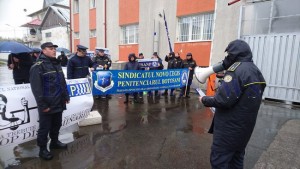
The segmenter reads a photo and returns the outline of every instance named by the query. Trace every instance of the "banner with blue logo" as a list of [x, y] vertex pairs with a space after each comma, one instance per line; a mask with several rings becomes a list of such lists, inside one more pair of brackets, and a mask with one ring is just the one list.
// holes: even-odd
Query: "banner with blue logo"
[[125, 93], [139, 92], [153, 90], [159, 90], [175, 88], [180, 88], [187, 85], [188, 79], [188, 69], [173, 69], [169, 70], [151, 70], [147, 71], [141, 70], [121, 70], [99, 71], [94, 71], [92, 75], [93, 81], [93, 95], [95, 95]]
[[137, 59], [137, 60], [139, 64], [140, 68], [151, 68], [158, 67], [158, 62], [159, 64], [158, 59]]
[[[36, 139], [37, 133], [39, 127], [38, 118], [39, 117], [38, 112], [37, 104], [32, 92], [30, 84], [20, 84], [18, 85], [8, 85], [0, 86], [0, 114], [2, 115], [2, 119], [0, 116], [0, 149], [3, 147], [14, 144], [18, 144], [32, 140]], [[81, 79], [74, 79], [66, 80], [68, 90], [70, 98], [70, 103], [66, 105], [68, 109], [64, 111], [62, 115], [62, 129], [77, 123], [85, 118], [89, 115], [94, 102], [91, 89], [90, 82], [86, 77]]]

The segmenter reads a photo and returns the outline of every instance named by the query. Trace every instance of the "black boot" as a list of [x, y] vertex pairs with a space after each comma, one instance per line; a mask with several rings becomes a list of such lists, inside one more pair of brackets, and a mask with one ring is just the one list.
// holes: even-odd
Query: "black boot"
[[127, 104], [129, 99], [129, 95], [126, 94], [126, 101], [125, 99], [124, 104]]
[[134, 94], [134, 103], [139, 103], [139, 101], [136, 94]]
[[63, 143], [58, 140], [56, 141], [51, 141], [50, 145], [50, 149], [66, 149], [67, 148], [67, 144], [65, 144]]
[[42, 147], [44, 148], [40, 148], [39, 157], [40, 157], [45, 160], [51, 160], [53, 157], [53, 155], [48, 151], [46, 147]]

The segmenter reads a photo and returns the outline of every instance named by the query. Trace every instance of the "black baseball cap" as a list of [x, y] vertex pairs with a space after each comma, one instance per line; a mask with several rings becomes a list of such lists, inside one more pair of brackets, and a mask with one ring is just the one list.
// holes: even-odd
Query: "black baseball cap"
[[45, 49], [47, 47], [55, 47], [55, 48], [59, 46], [55, 45], [51, 42], [46, 42], [41, 45], [41, 49]]

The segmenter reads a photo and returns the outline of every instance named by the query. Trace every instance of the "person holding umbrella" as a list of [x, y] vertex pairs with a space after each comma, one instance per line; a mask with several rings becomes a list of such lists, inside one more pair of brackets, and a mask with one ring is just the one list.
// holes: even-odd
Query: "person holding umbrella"
[[9, 69], [13, 71], [13, 77], [15, 84], [22, 84], [29, 83], [29, 70], [33, 63], [29, 54], [30, 53], [20, 53], [18, 54], [12, 53], [8, 55], [8, 60], [7, 64], [8, 68]]
[[17, 42], [11, 41], [2, 41], [4, 42], [0, 42], [0, 53], [10, 53], [8, 56], [8, 69], [13, 70], [13, 77], [16, 85], [17, 84], [29, 83], [29, 71], [32, 64], [31, 56], [28, 54], [32, 52], [32, 49], [25, 45]]

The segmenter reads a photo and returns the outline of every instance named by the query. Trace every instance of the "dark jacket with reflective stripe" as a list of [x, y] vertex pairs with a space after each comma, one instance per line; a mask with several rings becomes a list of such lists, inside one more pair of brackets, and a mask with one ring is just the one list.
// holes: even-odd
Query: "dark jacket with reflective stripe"
[[[111, 61], [107, 55], [106, 54], [103, 56], [97, 56], [93, 58], [94, 66], [93, 66], [95, 70], [97, 69], [99, 65], [103, 66], [104, 71], [105, 70], [109, 70], [109, 69], [111, 66]], [[107, 65], [107, 69], [104, 69], [104, 65]]]
[[[265, 86], [266, 86], [264, 77], [260, 71], [252, 61], [252, 54], [250, 50], [250, 53], [237, 58], [235, 63], [230, 67], [228, 68], [223, 81], [214, 97], [205, 96], [202, 99], [203, 104], [208, 107], [216, 107], [212, 128], [213, 130], [213, 142], [212, 149], [219, 151], [233, 151], [244, 150], [250, 138], [254, 128], [259, 108], [262, 100], [262, 96]], [[241, 53], [246, 53], [242, 51]]]
[[45, 109], [50, 108], [50, 111], [46, 113], [48, 114], [61, 112], [66, 109], [66, 101], [69, 101], [70, 99], [68, 92], [66, 83], [62, 69], [59, 61], [55, 59], [51, 59], [42, 54], [34, 65], [30, 68], [30, 81], [31, 89], [36, 100], [39, 112], [40, 114]]
[[90, 74], [89, 72], [89, 68], [93, 67], [93, 62], [88, 56], [80, 57], [76, 54], [70, 59], [69, 59], [67, 67], [67, 79], [74, 79], [81, 78], [85, 78]]

